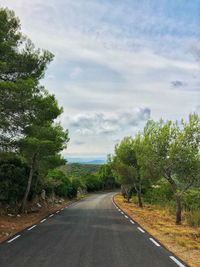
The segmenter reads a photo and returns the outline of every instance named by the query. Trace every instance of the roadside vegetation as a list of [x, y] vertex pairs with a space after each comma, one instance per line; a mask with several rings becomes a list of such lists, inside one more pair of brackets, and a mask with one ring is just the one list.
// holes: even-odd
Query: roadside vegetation
[[165, 122], [161, 120], [158, 122], [148, 121], [143, 131], [132, 137], [125, 137], [115, 148], [115, 153], [112, 159], [112, 166], [121, 185], [122, 189], [122, 194], [129, 202], [132, 197], [137, 197], [138, 206], [143, 207], [146, 203], [166, 207], [172, 211], [175, 215], [175, 221], [177, 225], [181, 224], [183, 210], [187, 215], [188, 224], [195, 226], [200, 226], [200, 148], [200, 117], [196, 114], [191, 114], [187, 121], [175, 122], [169, 121]]

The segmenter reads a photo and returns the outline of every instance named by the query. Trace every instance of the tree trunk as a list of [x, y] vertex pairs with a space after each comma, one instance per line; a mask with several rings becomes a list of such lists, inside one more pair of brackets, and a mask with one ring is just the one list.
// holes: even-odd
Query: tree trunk
[[141, 193], [141, 184], [140, 184], [138, 189], [136, 185], [134, 186], [137, 193], [138, 201], [138, 206], [142, 208], [143, 206], [142, 198]]
[[141, 207], [142, 209], [143, 205], [140, 189], [137, 194], [138, 196], [138, 203], [139, 207]]
[[176, 224], [179, 225], [181, 224], [181, 210], [182, 212], [181, 201], [180, 196], [176, 195]]
[[28, 194], [29, 196], [32, 180], [33, 174], [35, 162], [36, 156], [36, 154], [34, 154], [31, 161], [30, 171], [29, 174], [28, 181], [24, 197], [20, 208], [20, 212], [23, 213], [24, 213], [26, 205], [27, 200], [28, 198]]

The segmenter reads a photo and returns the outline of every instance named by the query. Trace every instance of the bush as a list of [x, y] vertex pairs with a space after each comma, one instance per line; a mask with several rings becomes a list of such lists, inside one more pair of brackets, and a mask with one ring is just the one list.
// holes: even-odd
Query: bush
[[187, 221], [190, 226], [199, 227], [200, 225], [200, 208], [199, 210], [195, 210], [188, 212], [187, 217]]
[[[29, 172], [29, 168], [28, 166], [22, 159], [11, 153], [12, 154], [1, 154], [0, 157], [0, 201], [4, 201], [9, 203], [13, 203], [19, 201], [23, 198], [26, 189], [28, 178]], [[35, 186], [37, 179], [37, 174], [35, 173], [33, 177], [31, 192], [30, 193], [30, 197], [34, 195], [36, 192], [36, 186]]]
[[145, 202], [147, 202], [151, 204], [159, 204], [164, 205], [167, 203], [171, 202], [171, 201], [173, 198], [173, 192], [169, 183], [165, 181], [161, 180], [155, 185], [152, 185], [150, 189], [145, 192], [144, 197]]
[[200, 210], [200, 191], [196, 189], [192, 189], [190, 190], [183, 195], [182, 201], [182, 205], [183, 209], [187, 211], [191, 211]]
[[99, 177], [97, 177], [94, 175], [88, 175], [88, 176], [84, 178], [84, 182], [88, 192], [92, 192], [100, 190], [102, 188], [102, 184], [98, 178]]
[[63, 197], [73, 198], [74, 197], [77, 195], [77, 190], [76, 185], [72, 183], [68, 177], [60, 170], [59, 169], [50, 170], [45, 180], [45, 189], [47, 193], [48, 194], [53, 192], [57, 195]]

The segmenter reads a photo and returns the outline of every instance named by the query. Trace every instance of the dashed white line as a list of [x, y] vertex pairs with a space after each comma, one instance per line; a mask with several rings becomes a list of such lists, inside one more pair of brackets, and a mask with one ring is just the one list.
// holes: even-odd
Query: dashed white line
[[178, 261], [175, 257], [171, 256], [170, 257], [177, 265], [181, 267], [185, 267], [185, 265], [183, 265], [179, 260]]
[[6, 242], [9, 243], [10, 243], [21, 236], [22, 235], [18, 235], [8, 241]]
[[46, 219], [46, 218], [42, 220], [39, 222], [42, 223], [47, 220]]
[[161, 245], [152, 238], [148, 238], [158, 247], [161, 247], [159, 246]]
[[133, 220], [131, 220], [129, 221], [133, 224], [135, 224]]
[[56, 215], [57, 214], [61, 211], [57, 210], [59, 211], [56, 211]]
[[64, 208], [60, 209], [63, 210], [64, 210]]
[[137, 227], [139, 231], [141, 231], [142, 233], [146, 233], [145, 232], [142, 228], [138, 227]]
[[33, 226], [27, 229], [29, 231], [36, 227], [36, 225], [33, 225]]
[[125, 214], [122, 212], [121, 210], [121, 214]]
[[49, 214], [49, 218], [53, 217], [54, 215], [55, 214], [51, 214], [50, 216]]
[[125, 215], [124, 217], [128, 219], [128, 216]]

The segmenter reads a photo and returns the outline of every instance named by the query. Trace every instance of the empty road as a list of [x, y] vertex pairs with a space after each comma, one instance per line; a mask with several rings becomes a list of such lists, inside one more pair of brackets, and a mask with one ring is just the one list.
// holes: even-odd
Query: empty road
[[6, 242], [0, 244], [0, 267], [85, 267], [170, 267], [185, 266], [159, 244], [147, 233], [143, 231], [140, 227], [124, 214], [122, 214], [112, 202], [112, 197], [115, 193], [106, 193], [102, 194], [96, 194], [87, 198], [68, 207], [42, 221], [35, 226], [25, 230]]

